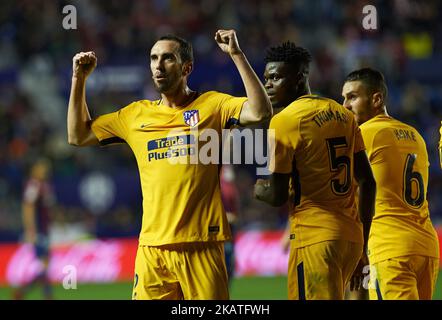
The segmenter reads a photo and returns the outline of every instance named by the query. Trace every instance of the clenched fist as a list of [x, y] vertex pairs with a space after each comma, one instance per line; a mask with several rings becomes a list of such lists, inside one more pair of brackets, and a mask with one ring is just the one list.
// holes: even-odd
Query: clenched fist
[[257, 179], [257, 180], [254, 186], [254, 197], [259, 200], [261, 200], [262, 197], [266, 192], [269, 187], [269, 180], [263, 179]]
[[97, 58], [94, 52], [90, 51], [91, 52], [81, 52], [77, 54], [73, 57], [73, 76], [80, 77], [84, 78], [85, 79], [90, 75], [95, 68], [97, 64]]
[[222, 50], [222, 51], [231, 55], [241, 54], [242, 52], [239, 46], [235, 30], [218, 30], [215, 35], [215, 39], [218, 45]]

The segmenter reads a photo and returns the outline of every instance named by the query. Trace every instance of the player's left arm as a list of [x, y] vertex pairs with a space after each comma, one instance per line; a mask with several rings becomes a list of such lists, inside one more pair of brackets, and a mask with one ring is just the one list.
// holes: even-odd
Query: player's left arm
[[276, 207], [281, 206], [286, 203], [288, 199], [288, 195], [290, 174], [286, 173], [272, 173], [269, 179], [258, 179], [254, 187], [254, 195], [256, 199], [263, 201], [271, 205]]
[[363, 279], [365, 275], [363, 272], [365, 266], [369, 264], [367, 253], [368, 240], [375, 208], [376, 190], [376, 182], [365, 150], [362, 150], [354, 154], [354, 175], [359, 187], [359, 201], [358, 206], [360, 218], [363, 225], [363, 236], [364, 240], [363, 251], [361, 258], [350, 280], [350, 290], [360, 290], [363, 283]]
[[354, 154], [354, 175], [359, 187], [359, 202], [358, 206], [360, 218], [364, 228], [364, 253], [367, 246], [370, 228], [375, 209], [376, 191], [376, 183], [365, 149]]
[[261, 122], [271, 118], [273, 112], [270, 101], [261, 82], [249, 63], [245, 55], [240, 48], [238, 42], [235, 30], [218, 30], [215, 35], [215, 39], [222, 51], [229, 54], [237, 68], [244, 84], [248, 100], [244, 104], [241, 111], [239, 120], [240, 124], [245, 126]]

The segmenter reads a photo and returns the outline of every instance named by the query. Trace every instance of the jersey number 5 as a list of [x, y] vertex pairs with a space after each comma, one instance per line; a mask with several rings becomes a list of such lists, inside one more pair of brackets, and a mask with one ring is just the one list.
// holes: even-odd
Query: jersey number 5
[[326, 139], [329, 156], [330, 170], [332, 172], [338, 172], [343, 169], [345, 170], [345, 179], [342, 184], [339, 179], [331, 179], [331, 188], [333, 193], [340, 196], [345, 195], [350, 190], [351, 184], [351, 162], [349, 157], [345, 156], [336, 156], [336, 150], [340, 148], [344, 148], [348, 147], [345, 137], [341, 136], [342, 137], [338, 137]]
[[[424, 195], [425, 193], [423, 180], [422, 175], [418, 172], [413, 172], [413, 166], [416, 159], [416, 154], [408, 154], [407, 157], [404, 170], [404, 188], [403, 197], [406, 203], [415, 208], [419, 208], [423, 204], [424, 200]], [[413, 182], [418, 189], [413, 198]]]

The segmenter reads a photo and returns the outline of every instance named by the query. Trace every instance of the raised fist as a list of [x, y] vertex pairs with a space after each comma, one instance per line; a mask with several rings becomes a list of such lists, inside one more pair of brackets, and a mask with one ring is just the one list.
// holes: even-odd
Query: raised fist
[[215, 35], [215, 39], [218, 45], [222, 50], [222, 51], [231, 55], [239, 54], [243, 53], [242, 52], [239, 46], [235, 30], [231, 29], [233, 30], [218, 30]]
[[97, 64], [97, 58], [94, 52], [90, 51], [91, 52], [81, 52], [77, 54], [73, 57], [73, 76], [82, 77], [86, 79], [92, 72], [95, 68]]

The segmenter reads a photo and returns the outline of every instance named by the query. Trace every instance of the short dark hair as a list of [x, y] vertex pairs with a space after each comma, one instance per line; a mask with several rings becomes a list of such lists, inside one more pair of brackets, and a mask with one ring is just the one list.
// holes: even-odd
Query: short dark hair
[[379, 71], [371, 68], [364, 68], [357, 70], [353, 71], [346, 76], [345, 82], [356, 81], [361, 81], [367, 88], [370, 93], [381, 92], [385, 100], [387, 98], [388, 92], [387, 88], [383, 74]]
[[266, 54], [265, 59], [265, 63], [274, 62], [283, 62], [297, 68], [303, 66], [308, 68], [309, 64], [312, 60], [312, 57], [308, 50], [302, 47], [297, 46], [294, 42], [287, 41], [280, 45], [268, 48]]
[[193, 51], [192, 44], [188, 41], [178, 36], [170, 34], [166, 34], [168, 35], [161, 36], [158, 40], [159, 41], [164, 40], [168, 40], [177, 42], [179, 45], [179, 54], [182, 61], [183, 62], [193, 62]]

